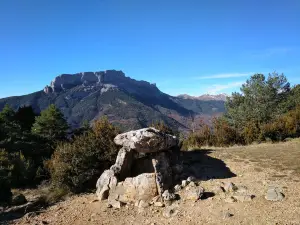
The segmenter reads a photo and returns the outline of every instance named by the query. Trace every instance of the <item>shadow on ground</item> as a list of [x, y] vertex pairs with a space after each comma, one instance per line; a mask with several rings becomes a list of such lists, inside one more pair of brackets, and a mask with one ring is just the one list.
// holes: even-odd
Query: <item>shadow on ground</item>
[[194, 176], [198, 180], [222, 179], [231, 178], [236, 176], [226, 165], [222, 160], [214, 158], [208, 155], [214, 150], [206, 149], [197, 149], [190, 151], [186, 151], [180, 152], [180, 155], [177, 159], [183, 167], [183, 171], [180, 179], [185, 179], [190, 176]]

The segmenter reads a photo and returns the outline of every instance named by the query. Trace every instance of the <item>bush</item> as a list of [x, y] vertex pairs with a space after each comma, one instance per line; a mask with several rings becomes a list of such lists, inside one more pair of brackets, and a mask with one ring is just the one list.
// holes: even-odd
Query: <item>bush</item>
[[51, 159], [47, 164], [50, 170], [52, 181], [55, 186], [63, 189], [67, 189], [72, 192], [77, 193], [82, 192], [94, 187], [97, 179], [105, 169], [106, 169], [113, 163], [118, 152], [118, 148], [113, 141], [114, 137], [118, 134], [118, 131], [112, 124], [111, 125], [105, 117], [95, 122], [92, 130], [80, 136], [75, 137], [71, 143], [62, 143], [58, 145]]
[[230, 125], [226, 119], [222, 117], [218, 118], [215, 118], [213, 121], [213, 132], [212, 143], [210, 143], [214, 146], [219, 146], [221, 147], [228, 146], [236, 144], [242, 144], [243, 142], [243, 140], [235, 129], [231, 126]]
[[269, 138], [274, 141], [282, 141], [287, 138], [292, 138], [299, 137], [300, 135], [300, 106], [298, 106], [293, 110], [292, 110], [285, 114], [279, 117], [278, 117], [271, 122], [263, 125], [262, 128], [261, 134], [265, 140], [266, 139]]

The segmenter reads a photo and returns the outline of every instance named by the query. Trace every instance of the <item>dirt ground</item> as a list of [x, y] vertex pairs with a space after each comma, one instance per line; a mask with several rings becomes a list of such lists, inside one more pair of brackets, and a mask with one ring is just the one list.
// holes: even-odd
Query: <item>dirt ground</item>
[[[224, 167], [215, 168], [214, 164], [210, 165], [210, 162], [215, 163], [216, 160], [222, 161], [233, 175], [222, 180], [218, 175], [216, 179], [205, 179], [199, 183], [208, 192], [214, 192], [214, 188], [220, 186], [222, 182], [232, 182], [237, 185], [246, 186], [250, 194], [255, 195], [254, 200], [247, 202], [237, 202], [229, 203], [224, 200], [227, 197], [222, 194], [208, 195], [206, 199], [195, 202], [180, 200], [174, 203], [177, 207], [177, 214], [169, 218], [163, 216], [165, 208], [151, 206], [142, 210], [133, 206], [125, 206], [120, 209], [107, 208], [106, 202], [98, 202], [94, 194], [86, 194], [78, 196], [73, 196], [64, 201], [52, 206], [45, 211], [39, 213], [26, 215], [19, 219], [9, 222], [13, 224], [51, 224], [72, 225], [99, 224], [147, 224], [151, 225], [174, 224], [266, 224], [300, 224], [300, 139], [283, 143], [275, 144], [263, 144], [244, 147], [218, 148], [213, 148], [206, 150], [208, 159], [205, 162], [205, 168], [209, 170], [224, 170]], [[269, 186], [276, 186], [282, 189], [285, 196], [284, 200], [279, 202], [270, 202], [265, 199], [265, 195]]]

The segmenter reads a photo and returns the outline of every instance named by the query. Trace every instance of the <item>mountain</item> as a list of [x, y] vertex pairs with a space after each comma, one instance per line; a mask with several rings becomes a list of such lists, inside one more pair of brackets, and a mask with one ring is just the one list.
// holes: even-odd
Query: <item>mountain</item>
[[222, 101], [226, 101], [227, 97], [228, 97], [230, 96], [225, 93], [220, 94], [214, 95], [206, 94], [199, 96], [191, 96], [186, 94], [178, 95], [177, 97], [185, 99], [193, 99], [209, 101], [210, 100]]
[[168, 125], [179, 130], [184, 131], [189, 129], [194, 118], [209, 118], [224, 112], [224, 101], [220, 100], [203, 100], [195, 98], [184, 98], [179, 96], [175, 97], [166, 94], [160, 91], [155, 85], [145, 81], [138, 81], [125, 76], [122, 71], [111, 70], [96, 72], [87, 72], [72, 74], [63, 74], [57, 77], [48, 85], [42, 90], [31, 94], [0, 99], [0, 110], [7, 104], [16, 109], [21, 106], [27, 105], [31, 105], [38, 114], [50, 104], [54, 104], [62, 111], [68, 122], [73, 127], [79, 127], [85, 121], [92, 121], [104, 115], [108, 117], [110, 121], [117, 125], [124, 130], [135, 129], [147, 126], [153, 122], [162, 120]]

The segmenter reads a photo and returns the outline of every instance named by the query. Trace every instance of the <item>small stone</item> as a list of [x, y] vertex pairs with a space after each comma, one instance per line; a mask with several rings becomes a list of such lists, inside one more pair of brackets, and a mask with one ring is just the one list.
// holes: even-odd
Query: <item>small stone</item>
[[219, 186], [215, 186], [213, 189], [213, 191], [215, 194], [224, 193], [224, 191], [223, 187]]
[[204, 192], [204, 188], [200, 187], [189, 187], [188, 191], [187, 189], [185, 195], [185, 200], [191, 200], [196, 201], [198, 200], [203, 196]]
[[182, 185], [181, 185], [183, 188], [187, 186], [189, 182], [186, 180], [182, 180]]
[[225, 198], [224, 201], [228, 203], [233, 203], [237, 201], [234, 197], [227, 197], [229, 198]]
[[181, 185], [176, 185], [174, 188], [175, 193], [176, 192], [178, 192], [182, 189]]
[[156, 207], [164, 207], [165, 206], [164, 203], [160, 202], [155, 202], [154, 205]]
[[230, 182], [229, 182], [225, 184], [224, 189], [226, 192], [233, 192], [237, 190], [238, 189], [234, 183]]
[[264, 197], [269, 201], [282, 201], [284, 198], [285, 197], [283, 193], [281, 193], [280, 189], [276, 187], [270, 187], [267, 192], [266, 196]]
[[196, 178], [192, 176], [189, 176], [187, 179], [188, 182], [192, 182], [196, 181]]
[[107, 208], [112, 208], [113, 206], [111, 204], [107, 204]]
[[89, 203], [94, 203], [100, 201], [98, 199], [94, 199]]
[[163, 200], [166, 201], [171, 201], [176, 199], [176, 197], [174, 193], [170, 193], [167, 189], [162, 195]]

